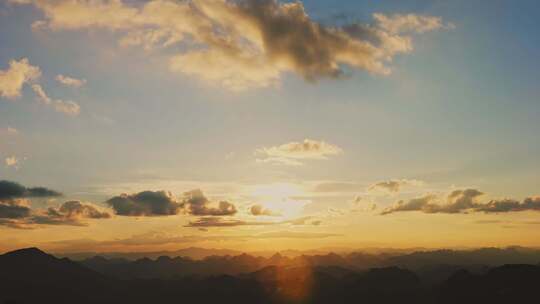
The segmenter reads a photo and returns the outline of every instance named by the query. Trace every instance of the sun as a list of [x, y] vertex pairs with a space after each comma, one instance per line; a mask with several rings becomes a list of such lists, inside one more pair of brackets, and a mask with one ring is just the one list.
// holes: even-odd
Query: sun
[[249, 191], [250, 195], [256, 203], [260, 204], [286, 219], [300, 216], [305, 206], [310, 201], [302, 199], [302, 197], [306, 197], [308, 194], [305, 189], [298, 185], [290, 183], [274, 183], [270, 184], [266, 184], [253, 186]]

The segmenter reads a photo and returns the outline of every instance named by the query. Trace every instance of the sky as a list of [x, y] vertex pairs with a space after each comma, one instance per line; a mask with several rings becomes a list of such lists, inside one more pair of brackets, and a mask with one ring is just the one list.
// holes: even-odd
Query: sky
[[0, 2], [0, 231], [0, 252], [29, 245], [57, 251], [136, 251], [169, 250], [193, 246], [253, 250], [384, 247], [419, 247], [540, 246], [540, 183], [539, 96], [540, 60], [538, 1], [356, 1], [154, 0], [5, 0]]

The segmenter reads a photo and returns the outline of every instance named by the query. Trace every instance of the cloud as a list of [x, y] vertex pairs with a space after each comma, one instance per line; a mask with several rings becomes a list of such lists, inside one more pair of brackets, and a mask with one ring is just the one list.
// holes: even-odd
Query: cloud
[[112, 216], [107, 212], [99, 210], [98, 207], [88, 203], [83, 203], [79, 201], [70, 201], [63, 203], [59, 208], [51, 207], [42, 212], [37, 212], [33, 215], [25, 220], [25, 224], [50, 225], [62, 225], [83, 226], [87, 226], [88, 224], [82, 220], [87, 219], [107, 219]]
[[64, 85], [78, 88], [86, 84], [86, 79], [78, 79], [60, 74], [58, 75], [57, 75], [55, 79], [60, 83]]
[[455, 190], [448, 195], [446, 199], [446, 203], [442, 204], [436, 202], [440, 199], [435, 195], [426, 195], [422, 197], [412, 199], [406, 202], [402, 200], [395, 205], [384, 210], [382, 214], [388, 214], [396, 212], [409, 211], [421, 211], [425, 213], [443, 213], [452, 214], [461, 213], [469, 211], [475, 211], [480, 205], [477, 201], [478, 198], [485, 194], [475, 189], [467, 189], [463, 190]]
[[[216, 241], [221, 242], [225, 240], [240, 241], [246, 241], [260, 239], [287, 238], [296, 239], [310, 239], [334, 237], [342, 236], [339, 234], [291, 231], [278, 231], [259, 234], [223, 235], [210, 234], [198, 235], [181, 235], [165, 231], [150, 231], [145, 233], [133, 235], [126, 238], [100, 241], [89, 239], [75, 239], [55, 241], [46, 243], [50, 246], [53, 246], [56, 250], [64, 252], [80, 252], [81, 250], [96, 251], [100, 251], [111, 250], [111, 248], [115, 248], [145, 246], [146, 249], [149, 246], [157, 246], [169, 244], [192, 244], [200, 242]], [[201, 227], [196, 230], [208, 232], [208, 229]]]
[[30, 64], [27, 58], [23, 58], [18, 61], [16, 60], [11, 60], [9, 63], [9, 68], [6, 70], [0, 70], [0, 97], [4, 97], [8, 99], [14, 99], [21, 96], [21, 91], [25, 83], [38, 79], [41, 75], [40, 67], [33, 66]]
[[112, 207], [117, 215], [126, 216], [162, 216], [178, 214], [183, 206], [181, 202], [176, 201], [176, 199], [170, 192], [162, 191], [144, 191], [138, 193], [129, 195], [127, 194], [123, 194], [119, 196], [116, 196], [106, 201], [106, 204]]
[[363, 186], [357, 183], [347, 182], [327, 182], [318, 184], [314, 187], [314, 191], [317, 192], [356, 192], [362, 190], [363, 190]]
[[393, 206], [384, 210], [381, 214], [384, 215], [397, 212], [410, 211], [423, 211], [429, 213], [431, 213], [426, 211], [432, 209], [431, 206], [436, 206], [434, 203], [438, 196], [432, 195], [427, 195], [418, 198], [414, 198], [406, 202], [402, 200], [399, 201]]
[[281, 224], [300, 225], [305, 225], [309, 223], [313, 223], [310, 221], [314, 219], [314, 217], [312, 216], [304, 216], [304, 217], [283, 221], [282, 220]]
[[19, 134], [19, 131], [15, 128], [9, 126], [5, 128], [0, 128], [0, 135], [4, 135], [13, 136]]
[[256, 161], [265, 162], [278, 163], [288, 165], [299, 165], [303, 164], [298, 160], [326, 160], [330, 156], [338, 155], [343, 153], [343, 150], [338, 146], [321, 141], [306, 139], [302, 142], [291, 142], [278, 146], [268, 147], [264, 147], [256, 150], [255, 153], [263, 156], [263, 158]]
[[106, 211], [102, 211], [97, 207], [88, 203], [83, 203], [79, 201], [69, 201], [64, 203], [59, 207], [51, 207], [43, 211], [36, 211], [30, 216], [24, 219], [21, 224], [27, 225], [59, 225], [82, 226], [86, 226], [89, 224], [84, 221], [86, 219], [107, 219], [112, 216]]
[[467, 189], [465, 190], [456, 190], [450, 193], [447, 198], [448, 204], [442, 207], [441, 211], [447, 213], [458, 213], [464, 210], [470, 209], [474, 208], [478, 206], [477, 198], [485, 194], [475, 189]]
[[69, 201], [64, 203], [59, 207], [51, 207], [46, 210], [31, 210], [28, 198], [41, 198], [62, 196], [62, 194], [56, 191], [43, 187], [26, 187], [15, 182], [7, 181], [4, 180], [0, 182], [0, 225], [20, 229], [32, 229], [40, 225], [74, 225], [81, 226], [88, 225], [81, 220], [88, 219], [100, 219], [109, 218], [110, 214], [89, 203], [82, 203], [78, 201]]
[[249, 212], [251, 215], [258, 216], [280, 216], [280, 212], [276, 212], [270, 209], [268, 209], [263, 206], [259, 204], [254, 204], [256, 205], [251, 206], [249, 210]]
[[201, 190], [196, 189], [191, 191], [185, 192], [183, 198], [179, 200], [172, 193], [165, 191], [145, 191], [134, 194], [124, 194], [109, 199], [106, 203], [112, 207], [117, 215], [128, 216], [160, 216], [175, 215], [184, 212], [188, 214], [199, 216], [227, 216], [236, 214], [237, 210], [234, 204], [226, 201], [219, 201], [216, 206], [204, 196]]
[[486, 203], [482, 203], [478, 202], [478, 198], [485, 194], [475, 189], [468, 189], [464, 190], [456, 190], [450, 193], [446, 198], [446, 203], [442, 204], [438, 203], [439, 198], [435, 195], [428, 195], [418, 198], [412, 199], [406, 202], [402, 200], [393, 206], [384, 210], [381, 214], [387, 214], [405, 211], [420, 211], [424, 213], [440, 213], [455, 214], [472, 212], [493, 213], [501, 213], [527, 211], [540, 211], [540, 197], [530, 197], [526, 198], [521, 202], [511, 199], [492, 200]]
[[258, 233], [257, 238], [279, 238], [300, 239], [316, 239], [342, 236], [341, 234], [327, 233], [304, 232], [286, 231], [278, 231], [276, 232], [271, 232], [259, 234]]
[[189, 213], [193, 215], [202, 216], [224, 216], [233, 215], [237, 213], [235, 205], [226, 201], [220, 201], [217, 207], [210, 207], [210, 202], [204, 195], [201, 190], [196, 189], [185, 193], [184, 192], [185, 198], [183, 202], [185, 206], [189, 209]]
[[413, 32], [422, 33], [442, 29], [452, 29], [456, 26], [450, 23], [444, 24], [441, 17], [425, 16], [410, 14], [403, 15], [401, 14], [396, 14], [388, 16], [376, 12], [373, 17], [380, 28], [389, 33], [396, 34], [407, 32]]
[[10, 200], [8, 201], [0, 201], [0, 219], [15, 219], [27, 217], [30, 215], [31, 210], [27, 204], [24, 200]]
[[19, 159], [15, 156], [5, 157], [5, 165], [8, 167], [17, 167], [19, 163]]
[[69, 201], [62, 204], [58, 210], [53, 209], [55, 214], [60, 214], [66, 217], [80, 217], [94, 219], [98, 219], [109, 218], [111, 217], [109, 213], [100, 211], [99, 209], [94, 206], [90, 204], [85, 204], [79, 201]]
[[66, 101], [57, 99], [56, 101], [52, 99], [46, 94], [41, 85], [37, 84], [33, 84], [32, 88], [36, 95], [39, 101], [43, 104], [48, 106], [52, 106], [55, 110], [57, 112], [63, 113], [70, 116], [78, 116], [80, 113], [80, 106], [76, 103], [70, 100]]
[[376, 210], [377, 208], [377, 204], [369, 200], [367, 200], [359, 196], [356, 196], [352, 202], [352, 205], [351, 212], [371, 212]]
[[321, 78], [339, 78], [344, 74], [343, 66], [383, 75], [391, 73], [391, 69], [387, 65], [398, 54], [412, 52], [412, 35], [452, 27], [443, 24], [441, 18], [411, 14], [386, 16], [381, 14], [373, 14], [373, 24], [362, 25], [354, 24], [343, 27], [321, 25], [310, 18], [301, 2], [280, 2], [276, 0], [195, 0], [187, 1], [155, 0], [139, 5], [129, 5], [119, 0], [105, 1], [57, 0], [10, 0], [16, 3], [31, 3], [44, 13], [45, 19], [35, 23], [35, 28], [49, 28], [55, 30], [103, 29], [120, 33], [119, 44], [123, 46], [139, 46], [148, 51], [165, 48], [175, 49], [181, 44], [183, 52], [176, 51], [170, 58], [170, 69], [214, 83], [231, 90], [240, 90], [277, 85], [284, 73], [294, 73], [311, 82]]
[[525, 198], [522, 202], [512, 199], [492, 200], [486, 204], [481, 206], [476, 206], [476, 211], [487, 213], [504, 213], [508, 212], [531, 211], [540, 211], [540, 197], [528, 197], [530, 198]]
[[415, 180], [410, 180], [403, 179], [399, 180], [383, 181], [370, 185], [368, 188], [368, 191], [373, 192], [379, 192], [396, 193], [400, 192], [403, 186], [416, 186], [421, 185], [424, 183], [423, 182]]
[[203, 217], [194, 221], [190, 221], [185, 227], [225, 227], [248, 226], [254, 226], [271, 225], [275, 225], [277, 222], [264, 222], [250, 221], [246, 221], [235, 219], [225, 219], [218, 217]]
[[303, 217], [289, 220], [279, 221], [248, 221], [236, 219], [225, 219], [221, 217], [202, 217], [194, 221], [189, 222], [185, 227], [225, 227], [248, 226], [259, 226], [282, 225], [317, 225], [316, 222], [318, 221], [311, 221], [315, 218], [312, 216], [307, 216]]
[[16, 199], [22, 198], [41, 197], [57, 197], [63, 195], [59, 192], [43, 187], [30, 187], [28, 188], [18, 183], [10, 181], [4, 180], [0, 180], [0, 201]]

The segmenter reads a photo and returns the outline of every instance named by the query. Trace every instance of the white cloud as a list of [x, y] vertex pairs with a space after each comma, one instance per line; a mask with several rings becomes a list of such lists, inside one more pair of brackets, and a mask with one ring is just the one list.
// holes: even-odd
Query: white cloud
[[68, 100], [67, 101], [56, 99], [58, 100], [53, 100], [46, 94], [41, 85], [37, 84], [33, 84], [32, 88], [37, 96], [38, 100], [43, 104], [48, 106], [52, 106], [57, 112], [63, 113], [70, 116], [78, 116], [80, 113], [80, 106], [76, 103], [72, 101]]
[[68, 0], [10, 0], [20, 4], [31, 3], [43, 12], [45, 19], [35, 22], [36, 28], [49, 28], [55, 30], [101, 29], [115, 31], [120, 34], [119, 44], [126, 47], [137, 46], [150, 50], [181, 45], [183, 50], [170, 56], [170, 69], [237, 91], [253, 88], [278, 85], [283, 73], [296, 73], [310, 82], [322, 78], [338, 78], [343, 74], [342, 65], [376, 74], [390, 74], [392, 69], [387, 66], [396, 54], [412, 52], [412, 35], [449, 27], [443, 24], [441, 18], [411, 14], [387, 16], [380, 14], [373, 14], [375, 22], [370, 25], [353, 24], [343, 27], [324, 26], [312, 20], [300, 1], [283, 3], [276, 0], [247, 0], [239, 1], [217, 0], [193, 0], [187, 1], [153, 0], [137, 6], [120, 0], [105, 1], [101, 0], [86, 1]]
[[5, 128], [0, 128], [0, 135], [6, 135], [11, 136], [19, 134], [19, 131], [15, 128], [9, 126]]
[[338, 155], [343, 153], [342, 149], [336, 145], [330, 144], [324, 141], [319, 141], [310, 139], [306, 139], [301, 142], [291, 142], [278, 146], [268, 147], [264, 147], [256, 150], [255, 153], [264, 157], [256, 161], [261, 162], [280, 163], [287, 165], [302, 165], [301, 160], [305, 160], [309, 159], [314, 160], [326, 160], [330, 156]]
[[19, 159], [15, 156], [5, 157], [5, 165], [8, 167], [18, 168], [19, 163]]
[[9, 68], [6, 70], [0, 70], [0, 97], [4, 97], [10, 99], [14, 99], [21, 96], [21, 91], [24, 84], [40, 77], [41, 73], [39, 67], [34, 66], [30, 65], [27, 58], [23, 58], [18, 61], [16, 60], [11, 60], [9, 63]]
[[78, 79], [60, 74], [58, 75], [57, 75], [55, 79], [60, 83], [67, 86], [76, 87], [80, 87], [86, 84], [86, 79]]

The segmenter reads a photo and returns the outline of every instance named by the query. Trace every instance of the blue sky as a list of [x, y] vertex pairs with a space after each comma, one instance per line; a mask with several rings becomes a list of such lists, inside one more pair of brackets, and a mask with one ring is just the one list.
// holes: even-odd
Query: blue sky
[[[443, 23], [455, 26], [412, 35], [414, 49], [409, 53], [392, 56], [390, 75], [376, 75], [344, 64], [346, 77], [309, 82], [297, 73], [288, 71], [281, 74], [278, 86], [252, 88], [238, 92], [214, 85], [191, 75], [169, 71], [167, 56], [183, 49], [182, 45], [154, 52], [138, 47], [119, 47], [118, 42], [124, 32], [100, 28], [68, 29], [32, 29], [32, 23], [46, 18], [38, 6], [0, 3], [0, 70], [7, 70], [9, 60], [26, 58], [43, 73], [39, 81], [50, 97], [76, 101], [81, 107], [79, 116], [72, 117], [53, 111], [38, 103], [30, 85], [22, 87], [22, 96], [13, 101], [0, 97], [0, 129], [17, 128], [17, 135], [1, 135], [0, 158], [16, 157], [19, 161], [16, 166], [1, 165], [0, 178], [30, 185], [42, 185], [63, 191], [68, 198], [94, 202], [99, 205], [113, 195], [148, 190], [188, 191], [186, 183], [217, 197], [241, 198], [244, 194], [222, 184], [234, 184], [233, 188], [280, 183], [309, 187], [324, 181], [358, 183], [365, 187], [356, 193], [341, 193], [334, 199], [312, 198], [310, 210], [320, 212], [332, 207], [340, 208], [357, 195], [366, 195], [366, 188], [375, 182], [402, 179], [423, 181], [424, 186], [402, 194], [404, 199], [430, 192], [444, 193], [453, 189], [478, 188], [492, 198], [523, 198], [538, 194], [540, 154], [539, 93], [539, 4], [534, 1], [359, 1], [303, 1], [303, 5], [313, 20], [332, 26], [350, 22], [373, 23], [372, 14], [411, 14], [442, 17]], [[298, 166], [259, 162], [256, 150], [305, 140], [323, 141], [341, 148], [344, 152], [324, 160], [308, 159]], [[60, 74], [86, 80], [86, 84], [78, 88], [60, 85], [54, 78]], [[402, 197], [376, 197], [379, 208], [388, 207]], [[170, 184], [175, 189], [161, 189]]]

